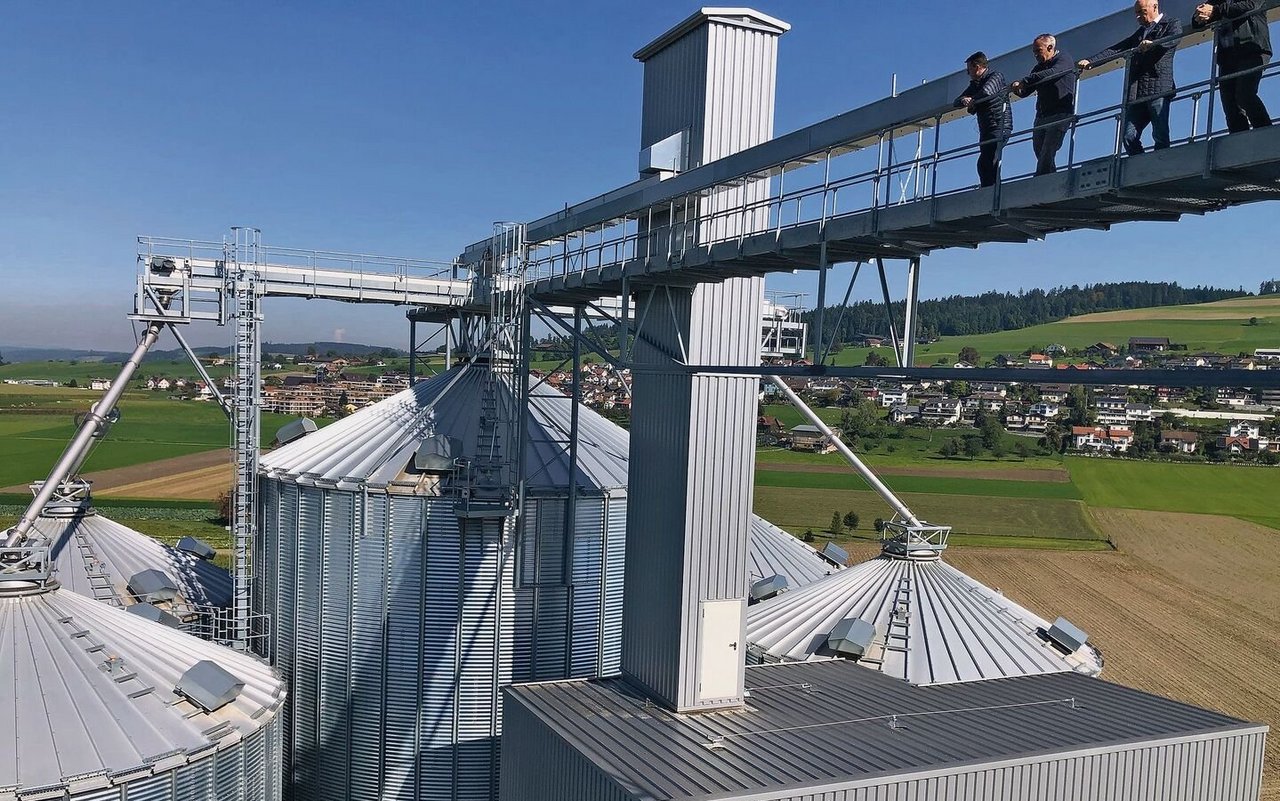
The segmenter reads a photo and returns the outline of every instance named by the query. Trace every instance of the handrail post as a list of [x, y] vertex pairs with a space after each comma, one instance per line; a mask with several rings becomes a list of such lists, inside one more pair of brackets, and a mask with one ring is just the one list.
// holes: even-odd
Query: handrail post
[[1219, 81], [1218, 52], [1218, 44], [1215, 30], [1210, 68], [1208, 111], [1205, 130], [1205, 140], [1210, 139], [1213, 135], [1213, 126]]

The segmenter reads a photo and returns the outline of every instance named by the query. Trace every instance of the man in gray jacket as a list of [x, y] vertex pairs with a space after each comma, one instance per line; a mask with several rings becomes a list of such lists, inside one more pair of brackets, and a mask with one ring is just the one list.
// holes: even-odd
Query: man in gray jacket
[[1147, 126], [1151, 125], [1154, 149], [1158, 150], [1170, 147], [1169, 108], [1175, 92], [1173, 68], [1174, 56], [1183, 27], [1177, 18], [1162, 14], [1157, 0], [1137, 0], [1133, 6], [1139, 27], [1133, 34], [1090, 58], [1076, 63], [1080, 69], [1087, 70], [1120, 56], [1130, 55], [1126, 100], [1128, 106], [1123, 140], [1126, 152], [1133, 156], [1145, 152], [1140, 138]]

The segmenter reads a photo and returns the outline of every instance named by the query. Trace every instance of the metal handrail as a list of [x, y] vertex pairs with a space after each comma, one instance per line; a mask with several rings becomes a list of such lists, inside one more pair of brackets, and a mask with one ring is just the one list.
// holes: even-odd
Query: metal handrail
[[[972, 183], [944, 190], [937, 185], [942, 167], [976, 155], [984, 141], [939, 151], [939, 134], [935, 131], [933, 152], [895, 163], [884, 163], [884, 142], [903, 128], [893, 128], [880, 133], [880, 154], [875, 167], [831, 180], [831, 150], [826, 152], [823, 182], [787, 191], [787, 165], [777, 165], [777, 192], [767, 191], [767, 197], [751, 199], [752, 190], [774, 179], [771, 171], [742, 177], [731, 183], [711, 186], [606, 224], [530, 247], [530, 279], [568, 275], [631, 260], [658, 256], [665, 241], [668, 259], [680, 259], [694, 242], [700, 247], [771, 233], [776, 237], [794, 226], [815, 223], [825, 226], [832, 219], [881, 209], [893, 204], [889, 195], [894, 177], [927, 174], [927, 180], [917, 182], [908, 202], [934, 199], [974, 188]], [[1085, 160], [1123, 156], [1123, 132], [1129, 107], [1167, 94], [1127, 100], [1128, 82], [1126, 75], [1123, 101], [1070, 117], [1067, 169]], [[1215, 65], [1208, 79], [1175, 89], [1170, 103], [1192, 102], [1191, 132], [1175, 139], [1170, 144], [1184, 144], [1222, 134], [1213, 121], [1214, 101], [1219, 83], [1257, 70], [1218, 76]], [[1111, 150], [1082, 160], [1077, 152], [1077, 133], [1101, 124], [1114, 124], [1116, 129]], [[1036, 131], [1063, 125], [1063, 120], [1013, 131], [1004, 141], [1001, 152], [1030, 141]], [[870, 189], [871, 201], [846, 212], [839, 209], [840, 194], [860, 185]], [[1217, 26], [1235, 22], [1226, 20], [1156, 41], [1159, 45], [1214, 31]], [[1090, 66], [1091, 70], [1117, 59], [1125, 59], [1127, 69], [1140, 48], [1131, 48]], [[1210, 99], [1209, 116], [1203, 132], [1199, 130], [1201, 102], [1207, 91]], [[822, 196], [817, 216], [804, 216], [805, 202]], [[746, 221], [753, 215], [764, 215], [764, 225], [750, 231]], [[737, 218], [734, 233], [719, 237], [713, 234], [718, 226], [728, 227]], [[719, 208], [719, 198], [733, 198], [732, 192], [741, 193], [741, 201]], [[1280, 71], [1280, 64], [1262, 67], [1263, 81]], [[1031, 173], [1002, 177], [1002, 183], [1019, 180]], [[934, 117], [935, 129], [941, 127], [942, 115]], [[1253, 13], [1265, 14], [1269, 7]], [[688, 214], [691, 205], [698, 211]], [[648, 225], [639, 225], [647, 217]]]

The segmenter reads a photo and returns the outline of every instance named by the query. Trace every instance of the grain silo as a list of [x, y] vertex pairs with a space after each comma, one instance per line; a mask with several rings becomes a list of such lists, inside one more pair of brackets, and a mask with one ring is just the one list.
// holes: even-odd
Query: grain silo
[[[578, 471], [572, 477], [565, 445], [572, 401], [549, 387], [535, 388], [530, 404], [525, 461], [527, 495], [518, 533], [506, 517], [460, 517], [457, 462], [476, 456], [486, 370], [464, 366], [451, 370], [262, 457], [260, 536], [255, 561], [254, 606], [273, 620], [270, 656], [293, 689], [285, 723], [286, 776], [295, 798], [491, 798], [496, 791], [500, 687], [515, 681], [606, 675], [618, 671], [628, 441], [620, 429], [586, 409], [579, 414]], [[571, 484], [577, 489], [573, 525], [565, 526]]]
[[903, 525], [901, 537], [887, 539], [882, 555], [750, 608], [747, 622], [748, 660], [755, 663], [786, 662], [844, 658], [914, 684], [928, 685], [1073, 671], [1094, 676], [1102, 670], [1102, 654], [1063, 618], [1052, 624], [995, 590], [983, 585], [941, 559], [945, 545], [906, 550], [901, 546], [910, 535]]
[[49, 543], [54, 578], [70, 591], [158, 620], [207, 638], [214, 638], [233, 594], [230, 573], [212, 563], [213, 550], [197, 540], [187, 538], [175, 548], [99, 514], [92, 505], [89, 483], [80, 479], [65, 484], [55, 500], [43, 507], [32, 531]]
[[39, 559], [41, 578], [32, 580], [32, 566], [13, 562], [16, 549], [6, 549], [0, 575], [0, 682], [6, 687], [0, 698], [0, 798], [112, 801], [212, 801], [224, 799], [279, 799], [280, 791], [281, 710], [286, 690], [274, 671], [255, 657], [214, 645], [62, 588], [48, 576], [47, 552]]

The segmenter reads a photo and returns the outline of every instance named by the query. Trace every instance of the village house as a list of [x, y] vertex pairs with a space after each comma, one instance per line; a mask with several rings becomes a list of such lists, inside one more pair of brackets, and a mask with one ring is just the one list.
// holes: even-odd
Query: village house
[[1177, 431], [1168, 430], [1161, 432], [1160, 445], [1162, 450], [1177, 452], [1189, 455], [1197, 452], [1199, 438], [1197, 432], [1187, 431]]
[[1116, 345], [1106, 342], [1098, 342], [1087, 347], [1084, 352], [1087, 355], [1092, 357], [1109, 358], [1119, 353], [1119, 349]]
[[879, 401], [882, 408], [892, 408], [899, 405], [905, 405], [908, 398], [908, 391], [904, 388], [886, 388], [879, 390]]
[[1165, 337], [1131, 337], [1128, 342], [1128, 348], [1131, 353], [1138, 351], [1162, 352], [1170, 350], [1171, 345], [1170, 340]]
[[1099, 453], [1122, 453], [1127, 452], [1134, 440], [1133, 432], [1128, 429], [1116, 427], [1100, 427], [1074, 426], [1072, 430], [1072, 444], [1075, 449], [1081, 451], [1091, 451]]
[[921, 408], [917, 405], [899, 405], [893, 407], [890, 411], [888, 417], [891, 422], [897, 425], [903, 425], [920, 419], [921, 415]]
[[1031, 353], [1027, 359], [1027, 365], [1032, 368], [1048, 369], [1053, 367], [1053, 359], [1048, 355], [1040, 353]]
[[1045, 418], [1053, 418], [1058, 416], [1061, 411], [1061, 406], [1057, 403], [1042, 401], [1032, 405], [1028, 410], [1030, 414]]
[[96, 391], [107, 391], [112, 385], [111, 379], [91, 378], [89, 384], [89, 389]]
[[1261, 427], [1257, 422], [1245, 420], [1232, 422], [1225, 433], [1219, 438], [1219, 446], [1224, 450], [1234, 455], [1264, 451], [1280, 452], [1280, 439], [1261, 436]]
[[[791, 447], [792, 451], [798, 451], [818, 453], [829, 453], [836, 450], [834, 442], [814, 425], [799, 425], [790, 429]], [[843, 433], [839, 428], [831, 427], [832, 432], [838, 437]]]
[[997, 393], [980, 392], [971, 394], [963, 398], [963, 409], [971, 411], [983, 410], [989, 412], [997, 412], [1004, 408], [1005, 402], [1005, 397]]
[[1232, 407], [1241, 407], [1249, 405], [1256, 405], [1257, 399], [1246, 390], [1242, 388], [1220, 387], [1215, 391], [1215, 402], [1221, 405]]
[[927, 423], [937, 426], [947, 426], [957, 424], [961, 417], [962, 402], [958, 399], [952, 398], [938, 398], [923, 404], [920, 411], [921, 419]]
[[1055, 403], [1062, 403], [1070, 396], [1070, 385], [1064, 384], [1045, 384], [1038, 387], [1040, 398], [1043, 401]]

